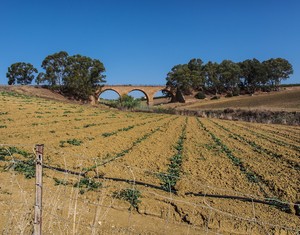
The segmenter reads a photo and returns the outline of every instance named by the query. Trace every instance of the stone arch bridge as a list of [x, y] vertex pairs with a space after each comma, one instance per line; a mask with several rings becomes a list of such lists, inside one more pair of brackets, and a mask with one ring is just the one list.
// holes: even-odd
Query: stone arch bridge
[[[158, 85], [104, 85], [99, 88], [95, 93], [95, 98], [96, 96], [97, 100], [101, 93], [105, 92], [103, 91], [111, 90], [117, 93], [120, 97], [124, 95], [126, 95], [132, 91], [140, 91], [145, 94], [145, 96], [147, 100], [147, 104], [151, 107], [154, 103], [154, 96], [156, 92], [160, 91], [164, 91], [168, 92], [171, 96], [172, 97], [171, 101], [177, 100], [176, 99], [176, 94], [169, 87]], [[95, 99], [94, 102], [96, 101]]]

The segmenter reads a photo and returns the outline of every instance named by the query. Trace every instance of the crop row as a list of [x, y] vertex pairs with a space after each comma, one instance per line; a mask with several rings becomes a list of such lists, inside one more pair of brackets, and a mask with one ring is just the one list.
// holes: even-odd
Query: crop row
[[297, 131], [294, 131], [296, 127], [289, 127], [289, 129], [284, 129], [286, 128], [282, 126], [268, 125], [259, 125], [251, 123], [239, 123], [239, 128], [247, 128], [251, 127], [251, 129], [254, 129], [259, 130], [266, 134], [267, 133], [271, 133], [276, 139], [280, 139], [285, 142], [292, 143], [300, 143], [300, 132], [296, 130]]
[[[153, 122], [154, 121], [149, 121], [147, 122], [143, 122], [138, 124], [132, 125], [126, 126], [128, 127], [123, 127], [111, 132], [106, 132], [102, 133], [103, 138], [104, 137], [107, 137], [118, 134], [120, 132], [128, 131], [134, 128], [135, 127], [142, 126]], [[155, 122], [157, 122], [164, 119], [166, 117], [164, 117], [157, 119], [156, 117]]]
[[[208, 133], [217, 146], [219, 146], [221, 149], [232, 162], [234, 166], [238, 167], [238, 168], [246, 177], [249, 182], [253, 183], [258, 184], [259, 188], [266, 198], [272, 198], [264, 189], [264, 187], [266, 187], [271, 191], [273, 191], [273, 189], [270, 185], [268, 181], [264, 179], [264, 177], [256, 172], [247, 164], [240, 158], [236, 156], [230, 148], [219, 138], [211, 131], [198, 119], [197, 118], [200, 127]], [[291, 213], [291, 209], [289, 205], [285, 203], [281, 203], [276, 200], [274, 200], [274, 206], [275, 206], [281, 210], [287, 212], [287, 213]]]
[[241, 126], [234, 124], [236, 123], [231, 123], [231, 126], [234, 126], [240, 129], [242, 128], [255, 136], [255, 137], [266, 140], [269, 142], [285, 147], [287, 147], [293, 149], [297, 151], [300, 151], [300, 146], [290, 143], [287, 142], [279, 139], [280, 138], [273, 137], [262, 133], [258, 133], [258, 132], [246, 127], [239, 127]]
[[[257, 144], [254, 140], [250, 140], [240, 135], [233, 132], [227, 128], [220, 124], [216, 122], [212, 121], [213, 123], [222, 129], [228, 132], [229, 133], [229, 137], [239, 141], [243, 143], [245, 143], [251, 146], [254, 152], [256, 152], [260, 154], [266, 154], [274, 158], [279, 158], [285, 161], [293, 168], [294, 168], [299, 171], [300, 170], [300, 166], [299, 163], [296, 162], [288, 159], [285, 159], [282, 153], [274, 152], [266, 148], [261, 145]], [[264, 138], [268, 140], [270, 139]]]
[[124, 156], [128, 153], [135, 147], [143, 141], [145, 140], [158, 131], [164, 126], [168, 125], [178, 117], [175, 117], [162, 125], [157, 127], [154, 129], [133, 141], [131, 146], [119, 152], [112, 156], [109, 153], [106, 157], [96, 164], [90, 167], [86, 168], [83, 169], [83, 171], [87, 173], [88, 172], [95, 169], [96, 168], [107, 164], [115, 160]]
[[185, 123], [183, 127], [180, 135], [177, 142], [176, 146], [174, 146], [176, 153], [169, 159], [170, 163], [168, 164], [168, 168], [166, 173], [162, 172], [158, 174], [158, 178], [162, 181], [161, 187], [166, 191], [171, 192], [171, 191], [175, 191], [175, 186], [180, 177], [181, 170], [183, 158], [183, 147], [184, 141], [186, 137], [187, 118], [186, 117]]

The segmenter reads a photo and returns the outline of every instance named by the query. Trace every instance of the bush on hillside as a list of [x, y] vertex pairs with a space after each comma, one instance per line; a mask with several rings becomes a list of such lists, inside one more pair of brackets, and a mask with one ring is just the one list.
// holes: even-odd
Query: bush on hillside
[[199, 92], [195, 95], [195, 98], [200, 99], [205, 99], [206, 97], [205, 93], [201, 91]]

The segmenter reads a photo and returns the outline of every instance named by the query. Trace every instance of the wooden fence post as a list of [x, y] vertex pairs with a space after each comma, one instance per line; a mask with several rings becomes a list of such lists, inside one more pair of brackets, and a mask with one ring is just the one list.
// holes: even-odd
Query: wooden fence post
[[42, 144], [35, 146], [36, 156], [36, 190], [35, 205], [34, 210], [35, 208], [34, 227], [34, 235], [41, 235], [42, 233], [42, 169], [43, 155], [44, 145]]

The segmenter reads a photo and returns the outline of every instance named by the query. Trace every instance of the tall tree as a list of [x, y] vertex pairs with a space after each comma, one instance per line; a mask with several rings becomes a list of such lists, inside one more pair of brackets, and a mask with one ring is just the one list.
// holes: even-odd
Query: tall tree
[[190, 94], [191, 92], [192, 87], [192, 83], [189, 76], [190, 71], [187, 65], [188, 64], [180, 64], [175, 66], [174, 66], [168, 74], [166, 79], [167, 81], [167, 86], [169, 86], [173, 89], [177, 91], [183, 92], [185, 94]]
[[256, 59], [254, 58], [251, 60], [249, 59], [239, 63], [239, 65], [241, 69], [241, 77], [243, 80], [243, 84], [250, 94], [253, 94], [257, 88], [261, 85], [265, 84], [267, 81], [265, 66]]
[[205, 87], [205, 78], [203, 68], [203, 62], [201, 59], [197, 59], [193, 58], [195, 59], [191, 59], [188, 64], [188, 68], [189, 68], [190, 72], [189, 74], [192, 86], [194, 90], [199, 90]]
[[168, 74], [166, 79], [167, 81], [167, 86], [169, 86], [173, 88], [177, 91], [181, 92], [185, 94], [191, 94], [192, 91], [195, 90], [199, 89], [204, 86], [205, 81], [204, 80], [203, 66], [202, 65], [203, 63], [201, 59], [191, 59], [188, 64], [181, 64], [174, 66]]
[[67, 63], [65, 73], [63, 80], [65, 91], [71, 94], [76, 98], [86, 100], [89, 98], [100, 84], [105, 82], [105, 75], [101, 74], [105, 71], [104, 65], [98, 60], [89, 58], [89, 57], [77, 55], [67, 57]]
[[34, 73], [38, 73], [38, 71], [37, 69], [33, 67], [33, 65], [29, 63], [20, 62], [12, 64], [8, 69], [8, 73], [7, 71], [6, 76], [8, 79], [8, 84], [10, 85], [14, 85], [15, 83], [23, 85], [26, 85], [31, 84], [31, 83], [34, 78]]
[[66, 74], [65, 73], [67, 63], [68, 53], [64, 51], [60, 51], [60, 52], [49, 55], [44, 59], [41, 66], [45, 71], [45, 73], [40, 73], [37, 78], [36, 82], [39, 84], [40, 83], [45, 83], [45, 82], [51, 86], [62, 85]]
[[216, 96], [217, 95], [221, 87], [221, 84], [219, 79], [220, 77], [219, 69], [219, 65], [217, 63], [209, 61], [208, 63], [204, 65], [203, 72], [204, 70], [205, 79], [207, 86], [207, 87], [212, 88], [215, 92]]
[[239, 65], [235, 63], [230, 60], [223, 60], [221, 64], [219, 65], [220, 77], [220, 81], [223, 86], [228, 90], [231, 92], [232, 92], [234, 87], [238, 87], [237, 86], [239, 82], [239, 79], [241, 71]]
[[281, 58], [278, 58], [274, 59], [272, 58], [268, 60], [263, 62], [267, 75], [268, 80], [271, 85], [277, 87], [281, 82], [281, 81], [286, 79], [289, 78], [290, 75], [293, 74], [293, 68], [291, 64], [285, 59]]

